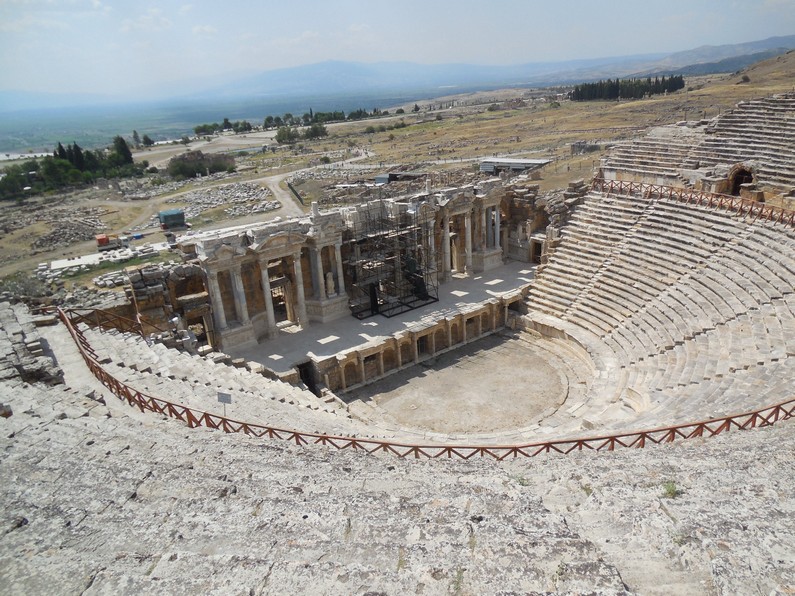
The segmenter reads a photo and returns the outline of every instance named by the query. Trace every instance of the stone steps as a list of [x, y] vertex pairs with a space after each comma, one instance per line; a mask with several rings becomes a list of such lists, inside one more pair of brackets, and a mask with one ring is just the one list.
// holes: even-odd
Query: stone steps
[[[190, 407], [218, 414], [223, 412], [223, 406], [217, 400], [218, 392], [231, 393], [235, 408], [227, 408], [228, 416], [251, 422], [277, 424], [280, 419], [297, 425], [300, 421], [314, 428], [346, 417], [346, 412], [334, 404], [328, 404], [308, 391], [238, 368], [215, 362], [218, 358], [211, 353], [205, 357], [193, 356], [167, 348], [161, 344], [149, 345], [138, 336], [124, 333], [103, 333], [87, 328], [82, 331], [102, 359], [108, 372], [139, 390], [165, 400], [176, 400]], [[301, 410], [313, 413], [308, 419]], [[350, 430], [362, 432], [361, 427]], [[239, 412], [232, 414], [233, 409]]]
[[[618, 368], [600, 373], [615, 376], [616, 387], [627, 386], [619, 404], [605, 402], [598, 383], [583, 400], [589, 423], [606, 430], [643, 423], [654, 426], [674, 420], [685, 422], [688, 417], [705, 418], [743, 410], [742, 392], [754, 390], [745, 403], [747, 409], [764, 405], [766, 400], [784, 399], [786, 392], [776, 380], [774, 391], [767, 393], [762, 387], [783, 372], [795, 346], [795, 230], [760, 220], [751, 224], [726, 212], [662, 200], [642, 203], [636, 226], [630, 227], [617, 243], [609, 245], [607, 233], [593, 233], [594, 224], [609, 219], [611, 206], [588, 195], [584, 204], [587, 215], [571, 221], [556, 254], [532, 285], [529, 303], [532, 312], [534, 305], [563, 324], [582, 329], [591, 342], [599, 341], [613, 356]], [[622, 406], [642, 415], [628, 416]], [[764, 380], [754, 384], [754, 376]]]

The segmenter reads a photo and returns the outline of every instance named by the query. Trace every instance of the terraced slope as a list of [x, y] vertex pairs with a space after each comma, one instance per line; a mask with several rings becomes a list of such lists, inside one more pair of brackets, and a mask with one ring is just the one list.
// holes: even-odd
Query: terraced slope
[[795, 230], [786, 225], [738, 217], [726, 210], [712, 210], [665, 199], [603, 194], [591, 191], [563, 233], [562, 242], [531, 287], [529, 325], [543, 323], [565, 330], [588, 349], [601, 370], [577, 414], [602, 429], [663, 426], [746, 411], [793, 398], [795, 389]]

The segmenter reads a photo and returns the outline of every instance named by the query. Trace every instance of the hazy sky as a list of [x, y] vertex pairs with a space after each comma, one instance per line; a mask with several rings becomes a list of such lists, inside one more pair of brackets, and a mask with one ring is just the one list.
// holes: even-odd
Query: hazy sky
[[293, 0], [278, 2], [266, 0], [128, 0], [0, 0], [0, 89], [78, 93], [141, 94], [185, 80], [219, 82], [225, 75], [261, 71], [333, 59], [369, 62], [408, 61], [423, 63], [463, 62], [485, 64], [505, 64], [678, 51], [705, 45], [717, 45], [795, 34], [795, 0], [392, 0]]

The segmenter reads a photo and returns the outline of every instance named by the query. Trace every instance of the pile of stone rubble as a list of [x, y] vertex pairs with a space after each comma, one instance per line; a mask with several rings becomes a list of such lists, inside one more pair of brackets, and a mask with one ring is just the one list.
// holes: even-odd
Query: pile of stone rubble
[[44, 223], [52, 227], [49, 231], [34, 238], [30, 245], [34, 251], [49, 251], [78, 242], [94, 239], [96, 233], [106, 228], [100, 217], [106, 213], [106, 209], [102, 207], [87, 207], [74, 205], [45, 208], [38, 204], [33, 204], [17, 209], [9, 209], [7, 215], [0, 217], [0, 231], [8, 233], [40, 223]]
[[224, 214], [232, 217], [270, 211], [277, 209], [281, 206], [279, 202], [273, 199], [269, 190], [253, 183], [239, 183], [188, 192], [173, 198], [167, 201], [173, 203], [186, 203], [184, 211], [187, 219], [195, 218], [204, 212], [221, 207], [225, 207]]
[[[97, 265], [104, 263], [123, 263], [135, 259], [144, 259], [156, 257], [160, 253], [150, 244], [101, 253]], [[75, 265], [58, 269], [52, 269], [48, 263], [40, 263], [35, 271], [36, 277], [46, 283], [55, 283], [64, 278], [88, 272], [96, 265], [90, 265], [83, 263], [75, 263]], [[110, 273], [102, 279], [122, 275], [119, 273]], [[97, 284], [101, 287], [107, 287], [102, 284]]]

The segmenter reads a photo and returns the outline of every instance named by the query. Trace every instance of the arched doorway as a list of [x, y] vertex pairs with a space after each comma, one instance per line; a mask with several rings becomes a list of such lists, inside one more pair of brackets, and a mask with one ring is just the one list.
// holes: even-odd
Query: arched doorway
[[738, 165], [733, 168], [729, 176], [729, 188], [731, 196], [739, 196], [742, 184], [746, 184], [753, 183], [754, 180], [752, 171], [747, 166]]

